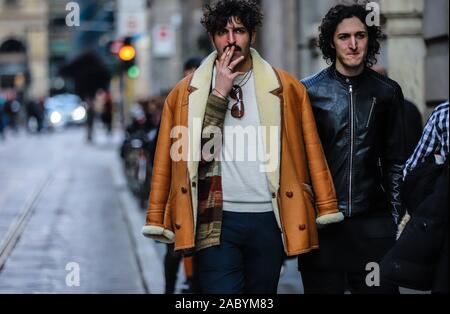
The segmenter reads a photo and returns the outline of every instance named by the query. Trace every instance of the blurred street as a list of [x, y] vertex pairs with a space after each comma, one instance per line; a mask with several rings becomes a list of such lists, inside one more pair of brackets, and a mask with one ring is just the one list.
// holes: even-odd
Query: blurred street
[[[112, 293], [117, 292], [140, 293], [145, 292], [133, 245], [118, 196], [119, 186], [114, 185], [112, 170], [114, 158], [117, 154], [116, 145], [113, 141], [100, 141], [95, 145], [90, 146], [84, 143], [81, 129], [41, 136], [26, 137], [22, 134], [11, 138], [0, 147], [0, 163], [6, 166], [1, 168], [0, 183], [0, 233], [2, 251], [7, 243], [4, 243], [17, 226], [24, 213], [29, 211], [15, 245], [0, 274], [0, 292], [75, 292], [79, 293], [92, 292]], [[66, 263], [75, 262], [80, 265], [80, 287], [66, 287]]]
[[[106, 137], [106, 130], [98, 129], [93, 144], [86, 144], [84, 127], [36, 136], [19, 133], [0, 143], [0, 242], [0, 293], [164, 293], [163, 259], [166, 246], [145, 238], [140, 233], [144, 220], [145, 212], [139, 208], [137, 202], [130, 193], [124, 177], [118, 149], [121, 139], [120, 132], [115, 132], [112, 138]], [[279, 293], [300, 293], [300, 282], [295, 260], [289, 260], [284, 271], [279, 289]], [[65, 265], [78, 262], [80, 274], [79, 286], [66, 286], [66, 277], [70, 272]], [[177, 286], [177, 293], [183, 288], [183, 267], [180, 267], [180, 279]]]

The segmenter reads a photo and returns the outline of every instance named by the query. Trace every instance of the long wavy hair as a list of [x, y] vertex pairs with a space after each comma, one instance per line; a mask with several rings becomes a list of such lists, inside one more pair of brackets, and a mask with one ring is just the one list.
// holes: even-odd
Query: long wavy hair
[[201, 20], [202, 25], [204, 26], [207, 32], [213, 35], [220, 30], [226, 27], [227, 23], [231, 20], [232, 17], [237, 17], [248, 31], [252, 32], [262, 25], [263, 15], [261, 8], [255, 0], [220, 0], [211, 5], [205, 5], [203, 8], [203, 16]]
[[338, 5], [330, 9], [329, 11], [323, 19], [319, 29], [320, 34], [318, 41], [318, 46], [321, 50], [324, 58], [328, 64], [336, 62], [336, 50], [332, 46], [335, 33], [338, 26], [344, 19], [356, 17], [367, 27], [368, 33], [368, 52], [366, 57], [365, 64], [367, 67], [371, 67], [377, 63], [377, 56], [380, 52], [380, 40], [385, 38], [380, 26], [368, 26], [366, 23], [366, 18], [369, 12], [361, 5], [355, 4], [353, 5]]

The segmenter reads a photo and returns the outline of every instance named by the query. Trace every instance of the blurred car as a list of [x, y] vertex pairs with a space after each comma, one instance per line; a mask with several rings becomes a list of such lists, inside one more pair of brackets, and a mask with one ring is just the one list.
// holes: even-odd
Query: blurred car
[[65, 94], [56, 95], [47, 99], [44, 104], [45, 116], [45, 123], [47, 127], [54, 128], [59, 128], [71, 125], [80, 125], [85, 124], [87, 115], [85, 103], [77, 95], [65, 93]]

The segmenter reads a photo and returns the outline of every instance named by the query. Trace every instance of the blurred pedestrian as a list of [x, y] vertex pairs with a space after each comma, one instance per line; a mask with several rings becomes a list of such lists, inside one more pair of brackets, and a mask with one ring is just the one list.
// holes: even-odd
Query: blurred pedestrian
[[95, 103], [93, 98], [91, 97], [86, 97], [86, 106], [87, 104], [86, 113], [87, 117], [86, 118], [87, 136], [87, 140], [90, 144], [93, 140], [93, 131], [95, 119], [96, 112], [95, 109]]
[[409, 100], [405, 99], [404, 111], [405, 134], [406, 144], [405, 151], [406, 149], [406, 155], [409, 156], [413, 153], [415, 148], [421, 137], [423, 129], [423, 125], [422, 116], [416, 104]]
[[106, 92], [105, 96], [104, 97], [104, 103], [101, 115], [101, 119], [103, 123], [107, 130], [108, 135], [111, 136], [112, 134], [113, 113], [113, 106], [112, 97], [110, 92]]
[[437, 107], [433, 112], [424, 129], [421, 139], [415, 150], [413, 155], [409, 158], [405, 165], [403, 172], [404, 177], [406, 178], [408, 174], [412, 171], [421, 163], [425, 161], [428, 157], [432, 156], [437, 164], [444, 164], [449, 154], [449, 101]]
[[432, 193], [436, 177], [439, 175], [441, 166], [447, 161], [449, 149], [449, 107], [448, 102], [435, 108], [426, 125], [420, 140], [412, 155], [407, 161], [403, 170], [403, 193], [404, 201], [407, 212], [403, 218], [402, 222], [399, 226], [399, 234], [410, 218], [410, 215], [426, 196]]
[[[415, 148], [421, 137], [423, 129], [423, 125], [422, 116], [416, 104], [406, 99], [405, 100], [404, 113], [405, 135], [406, 155], [409, 156], [413, 153]], [[373, 70], [383, 75], [388, 76], [388, 72], [385, 68], [378, 66], [374, 66]]]
[[166, 93], [165, 96], [159, 96], [153, 97], [148, 100], [144, 102], [142, 102], [142, 106], [144, 109], [145, 115], [146, 117], [148, 130], [158, 129], [159, 127], [161, 115], [161, 110], [164, 103], [165, 98], [167, 95]]
[[13, 97], [10, 97], [12, 98], [7, 99], [4, 106], [4, 113], [6, 118], [6, 122], [5, 125], [10, 127], [13, 131], [17, 133], [18, 131], [18, 120], [21, 109], [21, 104], [18, 100]]
[[[327, 224], [341, 221], [344, 216], [338, 211], [332, 179], [323, 154], [306, 90], [293, 76], [268, 64], [251, 46], [256, 40], [257, 27], [261, 26], [263, 15], [256, 0], [219, 0], [213, 6], [205, 5], [202, 21], [216, 49], [193, 74], [182, 80], [167, 97], [162, 117], [155, 159], [149, 207], [143, 232], [145, 236], [169, 243], [174, 243], [175, 250], [194, 255], [194, 276], [196, 283], [196, 292], [215, 294], [251, 293], [258, 294], [276, 293], [284, 254], [297, 255], [318, 248], [316, 223]], [[234, 155], [233, 131], [239, 129], [255, 129], [254, 145], [238, 145], [239, 152], [248, 149], [242, 162], [225, 155]], [[181, 147], [173, 144], [174, 131], [193, 130], [200, 120], [203, 124], [200, 132], [188, 133], [180, 138]], [[272, 140], [262, 134], [263, 125], [268, 127], [276, 137]], [[211, 132], [215, 145], [211, 147]], [[260, 156], [259, 160], [252, 160], [252, 156]]]
[[369, 69], [375, 62], [383, 35], [379, 26], [367, 26], [365, 21], [368, 13], [363, 5], [337, 5], [329, 10], [320, 25], [319, 45], [325, 60], [332, 63], [330, 67], [303, 81], [308, 91], [322, 144], [333, 178], [337, 193], [339, 208], [346, 218], [343, 223], [330, 226], [319, 230], [320, 250], [299, 257], [299, 265], [306, 294], [344, 294], [348, 286], [352, 293], [399, 293], [398, 287], [383, 282], [379, 285], [368, 286], [366, 279], [369, 273], [365, 268], [373, 262], [377, 263], [395, 243], [396, 223], [405, 211], [401, 201], [400, 188], [402, 180], [402, 167], [406, 159], [404, 120], [404, 101], [401, 88], [396, 82]]
[[199, 68], [202, 62], [203, 59], [204, 58], [196, 56], [198, 57], [194, 57], [190, 58], [184, 63], [183, 70], [184, 77], [185, 77], [193, 73], [198, 68]]
[[38, 98], [40, 99], [33, 99], [29, 101], [26, 105], [27, 123], [26, 122], [27, 129], [29, 132], [33, 121], [36, 125], [36, 130], [34, 130], [40, 133], [43, 127], [44, 113], [44, 101], [43, 97]]
[[448, 102], [437, 107], [432, 114], [427, 123], [420, 141], [412, 156], [406, 163], [404, 170], [404, 201], [407, 206], [408, 212], [400, 225], [399, 232], [399, 238], [396, 244], [384, 258], [382, 264], [384, 278], [401, 286], [412, 289], [428, 291], [435, 293], [448, 293], [449, 289], [448, 265], [449, 261], [449, 235], [448, 231], [449, 215], [449, 183], [448, 172], [449, 136], [449, 106]]
[[0, 95], [0, 139], [5, 139], [4, 130], [4, 107], [6, 102], [5, 98], [2, 97], [2, 95]]

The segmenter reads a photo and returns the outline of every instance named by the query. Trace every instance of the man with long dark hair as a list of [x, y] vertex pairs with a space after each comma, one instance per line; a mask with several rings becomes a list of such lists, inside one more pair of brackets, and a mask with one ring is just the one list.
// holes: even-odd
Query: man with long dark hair
[[257, 294], [276, 293], [284, 254], [295, 256], [318, 248], [316, 223], [327, 224], [341, 221], [344, 217], [338, 210], [331, 176], [323, 154], [309, 101], [304, 86], [286, 72], [272, 68], [251, 46], [256, 38], [256, 30], [262, 23], [263, 14], [255, 0], [219, 0], [214, 5], [205, 7], [202, 21], [216, 49], [193, 74], [181, 81], [167, 97], [162, 116], [155, 158], [148, 213], [143, 232], [146, 236], [169, 243], [174, 242], [175, 250], [194, 255], [194, 275], [199, 293], [250, 293]]
[[400, 186], [402, 179], [402, 166], [406, 158], [403, 113], [404, 100], [401, 88], [397, 83], [369, 68], [376, 63], [383, 35], [379, 26], [366, 24], [368, 11], [361, 5], [336, 5], [326, 14], [320, 27], [319, 45], [325, 60], [332, 65], [314, 76], [302, 81], [307, 88], [324, 150], [333, 178], [337, 193], [339, 210], [347, 217], [343, 223], [329, 226], [319, 230], [320, 250], [299, 257], [299, 269], [302, 275], [305, 293], [344, 293], [348, 286], [352, 293], [398, 293], [398, 288], [380, 282], [378, 264], [382, 257], [395, 244], [396, 224], [404, 212], [400, 196]]

